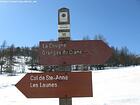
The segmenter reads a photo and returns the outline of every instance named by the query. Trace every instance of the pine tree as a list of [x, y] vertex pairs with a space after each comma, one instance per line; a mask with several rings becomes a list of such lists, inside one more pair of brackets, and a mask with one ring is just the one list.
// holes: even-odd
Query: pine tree
[[3, 42], [0, 48], [0, 68], [1, 66], [0, 73], [2, 74], [4, 64], [6, 63], [5, 58], [6, 51], [5, 53], [6, 45], [6, 41], [3, 41]]
[[15, 48], [13, 43], [8, 49], [7, 47], [6, 56], [6, 60], [7, 58], [6, 64], [7, 62], [6, 67], [6, 72], [10, 73], [10, 75], [15, 75], [14, 72], [15, 74], [14, 67], [15, 63], [17, 63], [15, 57]]

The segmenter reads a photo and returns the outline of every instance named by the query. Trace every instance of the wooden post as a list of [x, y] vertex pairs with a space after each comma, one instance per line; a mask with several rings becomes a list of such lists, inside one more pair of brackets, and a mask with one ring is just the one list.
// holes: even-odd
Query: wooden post
[[[71, 98], [65, 97], [67, 98], [59, 98], [59, 105], [72, 105], [72, 98]], [[60, 65], [59, 64], [58, 71], [67, 72], [71, 72], [71, 65]], [[63, 40], [64, 41], [65, 40], [66, 41], [70, 41], [70, 39], [71, 38], [65, 38], [67, 39], [63, 38], [62, 39], [62, 40], [61, 39], [60, 37], [59, 40], [60, 41], [61, 41]], [[69, 39], [69, 40], [68, 40], [68, 39]]]
[[59, 105], [72, 105], [72, 98], [67, 98], [63, 99], [59, 98]]
[[[69, 9], [67, 8], [60, 8], [58, 11], [58, 31], [59, 35], [58, 40], [61, 41], [70, 41], [70, 16]], [[72, 98], [71, 98], [65, 97], [67, 98], [59, 98], [59, 105], [72, 105]], [[58, 71], [67, 72], [65, 71], [69, 72], [67, 71], [71, 72], [71, 65], [67, 65], [65, 64], [66, 62], [64, 64], [60, 65], [59, 64]]]

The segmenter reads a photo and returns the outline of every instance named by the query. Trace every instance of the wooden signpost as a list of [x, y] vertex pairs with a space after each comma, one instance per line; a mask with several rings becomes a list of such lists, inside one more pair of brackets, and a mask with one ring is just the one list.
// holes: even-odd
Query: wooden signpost
[[92, 73], [90, 72], [49, 72], [47, 73], [29, 73], [24, 76], [16, 85], [17, 88], [28, 98], [62, 98], [79, 97], [92, 97]]
[[111, 49], [107, 44], [100, 40], [93, 40], [71, 41], [70, 38], [70, 17], [69, 10], [66, 8], [59, 9], [58, 17], [59, 15], [58, 22], [58, 30], [59, 36], [58, 41], [41, 41], [39, 44], [39, 61], [40, 65], [55, 65], [60, 66], [58, 70], [54, 72], [40, 73], [29, 73], [24, 76], [16, 85], [16, 86], [26, 97], [31, 98], [59, 98], [59, 105], [72, 105], [72, 97], [91, 97], [93, 96], [92, 89], [92, 73], [90, 72], [71, 72], [71, 65], [82, 64], [103, 64], [108, 60], [112, 53]]
[[101, 40], [87, 40], [71, 41], [67, 41], [61, 40], [63, 41], [41, 41], [39, 47], [39, 61], [41, 65], [67, 65], [84, 64], [104, 64], [108, 59], [111, 55], [112, 51], [111, 52], [111, 48], [107, 47], [109, 46]]

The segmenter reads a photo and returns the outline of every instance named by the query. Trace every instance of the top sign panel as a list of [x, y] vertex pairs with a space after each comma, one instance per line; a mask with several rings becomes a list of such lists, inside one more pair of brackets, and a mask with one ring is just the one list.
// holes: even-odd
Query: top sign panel
[[112, 51], [110, 47], [102, 41], [100, 40], [84, 40], [80, 41], [41, 41], [39, 47], [40, 45], [39, 52], [39, 63], [42, 65], [64, 65], [81, 64], [102, 64], [106, 62], [111, 55]]

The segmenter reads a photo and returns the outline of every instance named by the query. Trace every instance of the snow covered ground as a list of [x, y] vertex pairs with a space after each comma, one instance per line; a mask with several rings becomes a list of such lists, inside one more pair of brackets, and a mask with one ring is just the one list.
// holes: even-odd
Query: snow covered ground
[[[89, 98], [73, 98], [73, 105], [118, 105], [140, 105], [140, 66], [135, 66], [137, 67], [131, 67], [115, 69], [106, 70], [98, 71], [93, 71], [93, 97]], [[59, 105], [59, 100], [55, 98], [55, 99], [46, 98], [44, 99], [27, 99], [14, 85], [26, 74], [18, 74], [18, 76], [14, 76], [0, 75], [0, 105]]]

